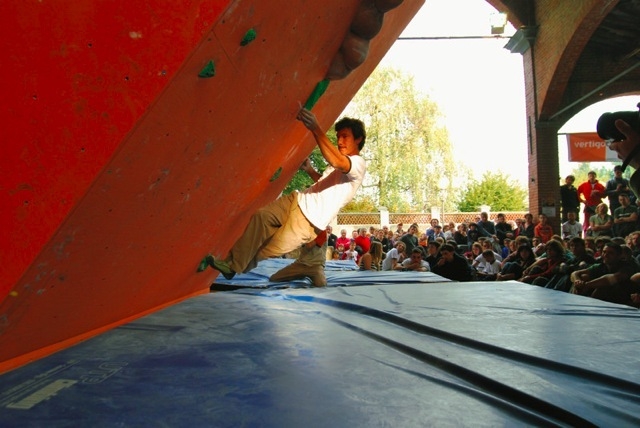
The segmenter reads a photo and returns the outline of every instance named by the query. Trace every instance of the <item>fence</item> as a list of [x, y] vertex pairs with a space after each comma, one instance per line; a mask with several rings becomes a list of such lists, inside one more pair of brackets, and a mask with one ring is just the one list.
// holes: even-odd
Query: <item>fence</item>
[[[371, 213], [340, 213], [337, 217], [337, 223], [332, 224], [334, 231], [344, 228], [348, 229], [352, 228], [373, 226], [380, 227], [386, 225], [392, 228], [399, 223], [403, 223], [406, 231], [408, 225], [416, 222], [419, 226], [420, 230], [424, 230], [430, 223], [432, 218], [437, 218], [442, 223], [454, 222], [456, 225], [463, 222], [467, 223], [469, 222], [476, 221], [479, 216], [479, 212], [459, 212], [441, 213], [435, 209], [430, 213], [391, 213], [383, 210], [379, 212]], [[527, 212], [506, 212], [500, 212], [504, 214], [507, 222], [512, 222], [519, 218], [523, 218]], [[489, 213], [490, 220], [494, 220], [496, 213]]]

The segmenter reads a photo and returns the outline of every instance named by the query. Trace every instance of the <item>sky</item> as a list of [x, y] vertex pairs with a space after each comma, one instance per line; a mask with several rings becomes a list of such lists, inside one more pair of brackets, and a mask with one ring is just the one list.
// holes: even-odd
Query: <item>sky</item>
[[[438, 104], [444, 116], [444, 123], [448, 130], [455, 158], [473, 171], [474, 177], [479, 179], [485, 171], [500, 171], [517, 180], [525, 187], [528, 180], [526, 114], [524, 81], [522, 56], [503, 48], [509, 39], [494, 39], [432, 40], [397, 40], [379, 65], [398, 68], [414, 76], [416, 86]], [[426, 0], [425, 4], [404, 31], [400, 37], [459, 36], [490, 36], [490, 17], [496, 10], [483, 0]], [[598, 116], [605, 111], [635, 110], [640, 97], [622, 97], [596, 104], [578, 114], [563, 127], [559, 132], [594, 132]], [[568, 162], [565, 136], [559, 139], [560, 176], [568, 175], [577, 164]], [[511, 36], [516, 30], [509, 25], [505, 30], [505, 35]]]

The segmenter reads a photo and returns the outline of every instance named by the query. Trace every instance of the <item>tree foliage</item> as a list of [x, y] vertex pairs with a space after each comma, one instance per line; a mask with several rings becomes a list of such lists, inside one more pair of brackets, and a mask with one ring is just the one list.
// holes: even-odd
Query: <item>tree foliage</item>
[[[436, 103], [417, 90], [412, 76], [392, 68], [378, 68], [372, 74], [345, 110], [346, 115], [364, 120], [367, 131], [366, 144], [361, 154], [367, 160], [367, 174], [363, 186], [347, 209], [365, 205], [376, 207], [383, 206], [394, 212], [428, 211], [432, 206], [441, 206], [444, 193], [450, 193], [453, 180], [454, 163], [448, 133], [441, 123], [441, 114]], [[448, 205], [456, 202], [448, 199]]]
[[486, 172], [483, 176], [481, 180], [473, 180], [468, 184], [463, 192], [459, 205], [460, 212], [478, 212], [483, 205], [488, 205], [493, 212], [502, 211], [523, 211], [527, 209], [527, 202], [528, 194], [526, 189], [509, 176], [501, 172]]
[[[615, 164], [610, 162], [603, 163], [599, 163], [595, 166], [589, 162], [581, 163], [575, 168], [570, 173], [576, 177], [575, 184], [576, 186], [588, 180], [588, 171], [595, 171], [597, 179], [605, 186], [607, 181], [613, 178], [613, 169]], [[630, 168], [623, 173], [623, 178], [629, 179], [631, 174]], [[560, 181], [563, 185], [565, 177], [562, 177]]]
[[[313, 181], [305, 171], [298, 170], [287, 185], [283, 191], [283, 194], [287, 195], [296, 190], [301, 191], [313, 184]], [[327, 163], [321, 153], [317, 145], [309, 156], [312, 164], [317, 171], [321, 173], [326, 169]], [[335, 141], [335, 136], [329, 138], [333, 141]]]

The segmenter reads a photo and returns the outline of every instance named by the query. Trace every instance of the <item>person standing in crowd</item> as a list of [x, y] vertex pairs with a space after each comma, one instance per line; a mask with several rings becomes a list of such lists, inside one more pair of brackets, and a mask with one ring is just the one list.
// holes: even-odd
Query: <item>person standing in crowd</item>
[[478, 230], [481, 236], [488, 237], [486, 238], [496, 239], [496, 231], [494, 222], [490, 221], [488, 217], [488, 213], [483, 211], [480, 215], [480, 219], [477, 223]]
[[596, 213], [596, 207], [603, 202], [601, 201], [605, 195], [606, 191], [605, 187], [596, 179], [596, 174], [593, 170], [588, 173], [588, 180], [580, 185], [577, 191], [580, 202], [584, 204], [584, 210], [583, 231], [586, 231], [589, 227], [591, 217]]
[[616, 128], [626, 137], [621, 141], [615, 141], [610, 143], [610, 149], [616, 151], [619, 159], [623, 160], [622, 169], [624, 170], [627, 165], [636, 169], [630, 180], [629, 184], [635, 196], [640, 199], [640, 172], [638, 171], [640, 168], [640, 130], [633, 129], [628, 123], [621, 119], [616, 119], [615, 124]]
[[560, 186], [561, 201], [562, 215], [562, 222], [568, 221], [568, 213], [573, 211], [574, 212], [578, 212], [580, 207], [580, 201], [578, 197], [578, 192], [575, 186], [574, 187], [575, 177], [572, 175], [568, 175], [565, 179], [565, 184]]
[[625, 193], [619, 193], [618, 197], [620, 206], [615, 209], [613, 216], [614, 225], [613, 226], [614, 236], [624, 238], [636, 230], [636, 226], [638, 218], [637, 208], [631, 206], [629, 194]]
[[623, 172], [621, 165], [615, 165], [614, 168], [614, 177], [607, 182], [606, 187], [606, 194], [608, 198], [609, 202], [609, 210], [613, 215], [616, 209], [621, 206], [618, 198], [621, 193], [626, 193], [630, 192], [628, 180], [622, 177]]
[[338, 246], [342, 245], [344, 249], [348, 249], [351, 241], [351, 238], [347, 237], [347, 230], [345, 229], [341, 229], [340, 233], [340, 237], [338, 237], [336, 241], [336, 245]]
[[327, 238], [327, 245], [335, 249], [337, 244], [337, 237], [336, 235], [332, 233], [332, 226], [328, 225], [326, 228]]
[[500, 246], [503, 247], [505, 239], [510, 239], [514, 238], [513, 230], [511, 224], [506, 221], [506, 217], [504, 213], [498, 213], [496, 217], [496, 221], [495, 225], [496, 235], [498, 239]]
[[399, 239], [405, 244], [406, 250], [406, 254], [410, 255], [412, 253], [413, 249], [419, 246], [418, 237], [418, 225], [414, 222], [409, 228], [407, 233], [406, 233]]

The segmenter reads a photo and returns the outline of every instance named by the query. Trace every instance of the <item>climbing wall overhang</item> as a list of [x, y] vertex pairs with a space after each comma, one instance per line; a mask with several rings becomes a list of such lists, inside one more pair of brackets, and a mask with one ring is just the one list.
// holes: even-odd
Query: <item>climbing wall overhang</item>
[[[323, 127], [330, 127], [424, 1], [254, 1], [96, 2], [89, 0], [70, 2], [29, 2], [7, 1], [0, 31], [5, 62], [0, 83], [3, 95], [0, 105], [3, 118], [0, 195], [2, 201], [0, 311], [0, 373], [188, 297], [207, 291], [216, 274], [211, 270], [196, 274], [197, 264], [205, 253], [225, 254], [254, 211], [276, 197], [314, 146], [313, 138], [294, 117], [316, 86], [328, 76], [334, 79], [313, 108]], [[361, 12], [376, 3], [391, 3], [378, 34], [365, 44], [349, 34]], [[357, 68], [344, 70], [344, 62], [364, 52], [367, 58], [355, 58]]]

